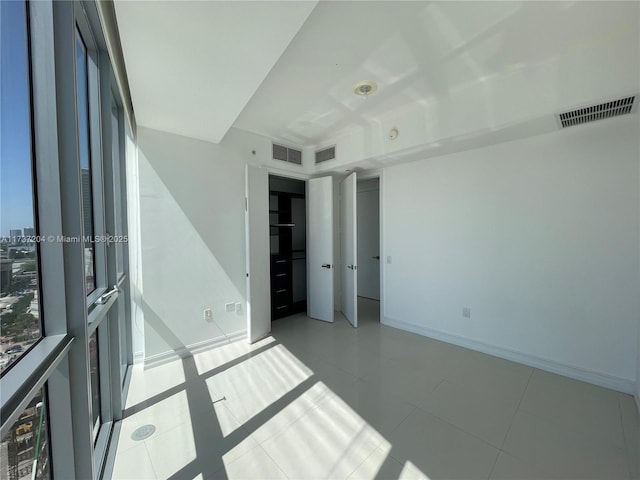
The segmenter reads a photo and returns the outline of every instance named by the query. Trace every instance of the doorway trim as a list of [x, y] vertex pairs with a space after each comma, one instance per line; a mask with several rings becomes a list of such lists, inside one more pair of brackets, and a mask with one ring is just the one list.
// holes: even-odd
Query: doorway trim
[[379, 319], [380, 323], [384, 323], [383, 321], [386, 316], [385, 306], [386, 302], [385, 289], [385, 277], [387, 265], [386, 259], [387, 257], [385, 249], [384, 234], [384, 179], [384, 169], [374, 169], [376, 170], [362, 171], [358, 171], [358, 181], [379, 178], [379, 228], [380, 262], [380, 276], [379, 280], [380, 284], [380, 306]]

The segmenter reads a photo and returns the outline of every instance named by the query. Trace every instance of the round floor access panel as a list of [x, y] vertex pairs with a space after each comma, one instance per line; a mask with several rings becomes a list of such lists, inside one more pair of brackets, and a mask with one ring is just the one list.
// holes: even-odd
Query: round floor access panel
[[155, 425], [147, 424], [136, 429], [131, 435], [131, 439], [135, 441], [141, 441], [146, 439], [153, 435], [156, 430]]

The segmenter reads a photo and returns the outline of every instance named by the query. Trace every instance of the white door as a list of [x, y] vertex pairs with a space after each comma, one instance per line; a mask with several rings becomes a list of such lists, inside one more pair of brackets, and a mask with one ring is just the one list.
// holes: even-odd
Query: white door
[[342, 261], [340, 266], [341, 270], [342, 312], [350, 323], [357, 328], [357, 240], [356, 195], [356, 173], [351, 173], [341, 184], [341, 200], [340, 204], [341, 218], [341, 245]]
[[270, 281], [269, 220], [268, 204], [269, 206], [268, 174], [267, 170], [247, 165], [246, 170], [245, 228], [246, 248], [246, 273], [247, 305], [246, 309], [247, 319], [248, 339], [251, 344], [267, 335], [271, 330]]
[[308, 306], [308, 317], [329, 322], [334, 322], [333, 234], [333, 186], [331, 177], [322, 177], [308, 180], [307, 204], [308, 208], [307, 216], [308, 222], [308, 266], [309, 284], [308, 295], [309, 299]]

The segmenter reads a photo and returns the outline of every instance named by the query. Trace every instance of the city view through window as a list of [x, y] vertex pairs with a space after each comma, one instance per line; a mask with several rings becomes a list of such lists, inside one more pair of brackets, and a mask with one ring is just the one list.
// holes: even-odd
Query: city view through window
[[0, 148], [1, 187], [0, 228], [0, 372], [4, 373], [43, 335], [39, 302], [37, 248], [34, 215], [34, 193], [31, 142], [29, 58], [27, 35], [26, 8], [24, 2], [1, 2], [1, 53], [2, 57], [1, 82], [2, 90], [0, 112], [1, 143]]
[[49, 440], [46, 414], [44, 390], [41, 389], [30, 402], [6, 435], [0, 443], [0, 480], [44, 480], [50, 478], [50, 466], [48, 450]]
[[[0, 318], [1, 322], [0, 341], [0, 371], [4, 371], [10, 366], [41, 337], [41, 329], [35, 243], [28, 240], [29, 235], [15, 235], [19, 230], [12, 230], [12, 235], [3, 239], [0, 247], [1, 277]], [[34, 228], [24, 228], [27, 233]]]
[[[39, 297], [37, 233], [34, 211], [34, 193], [30, 96], [29, 53], [26, 2], [0, 2], [0, 88], [1, 92], [0, 111], [0, 376], [6, 373], [43, 336]], [[40, 388], [0, 442], [0, 480], [48, 479], [50, 475], [49, 442], [44, 390]]]

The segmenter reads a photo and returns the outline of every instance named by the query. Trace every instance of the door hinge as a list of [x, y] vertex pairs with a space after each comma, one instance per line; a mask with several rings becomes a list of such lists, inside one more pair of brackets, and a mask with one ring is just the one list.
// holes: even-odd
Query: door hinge
[[249, 211], [248, 210], [248, 199], [249, 198], [245, 197], [245, 212]]

